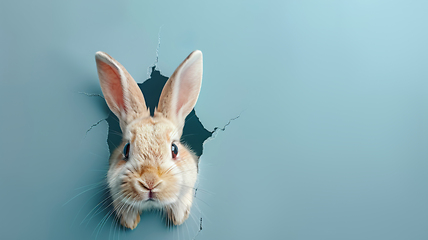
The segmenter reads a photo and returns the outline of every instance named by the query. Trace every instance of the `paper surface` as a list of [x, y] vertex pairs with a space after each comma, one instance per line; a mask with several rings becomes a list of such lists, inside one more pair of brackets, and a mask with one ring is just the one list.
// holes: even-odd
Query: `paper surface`
[[[42, 1], [8, 1], [0, 4], [0, 61], [1, 157], [0, 180], [2, 215], [0, 239], [297, 239], [427, 239], [428, 165], [428, 114], [428, 71], [428, 34], [426, 30], [428, 4], [422, 1], [266, 1], [262, 2], [232, 1], [124, 1]], [[201, 159], [197, 194], [190, 218], [181, 226], [168, 229], [159, 213], [143, 213], [139, 226], [133, 231], [121, 229], [114, 223], [108, 207], [97, 212], [107, 195], [103, 185], [107, 171], [109, 154], [107, 119], [109, 111], [102, 97], [86, 95], [101, 94], [94, 59], [95, 51], [107, 52], [120, 62], [140, 84], [149, 77], [154, 63], [162, 75], [169, 77], [181, 61], [196, 48], [204, 53], [204, 72], [201, 93], [194, 111], [207, 131], [226, 127], [225, 131], [219, 130], [205, 142]]]

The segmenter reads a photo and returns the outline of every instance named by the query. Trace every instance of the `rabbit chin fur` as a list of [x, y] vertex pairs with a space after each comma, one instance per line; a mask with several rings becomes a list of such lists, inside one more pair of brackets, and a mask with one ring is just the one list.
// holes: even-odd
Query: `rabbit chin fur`
[[[179, 142], [180, 136], [176, 126], [167, 119], [163, 117], [161, 113], [156, 112], [154, 116], [135, 120], [125, 127], [122, 144], [115, 150], [110, 159], [110, 167], [108, 173], [108, 181], [115, 210], [117, 215], [123, 218], [122, 224], [131, 228], [133, 224], [127, 224], [144, 210], [153, 209], [165, 209], [173, 224], [180, 224], [188, 217], [194, 194], [194, 187], [197, 177], [197, 157], [183, 145]], [[122, 150], [128, 141], [130, 145], [130, 154], [128, 160], [124, 160]], [[152, 190], [154, 197], [149, 201], [149, 192], [142, 184], [159, 184]], [[175, 143], [179, 152], [174, 160], [171, 155], [171, 143]]]
[[[162, 209], [167, 213], [168, 219], [171, 223], [178, 225], [182, 223], [188, 218], [194, 195], [194, 187], [197, 177], [197, 157], [182, 144], [180, 140], [186, 116], [191, 112], [197, 101], [202, 81], [202, 53], [198, 50], [193, 52], [180, 64], [166, 83], [159, 99], [158, 107], [152, 117], [146, 106], [144, 97], [137, 84], [123, 66], [108, 54], [101, 52], [96, 52], [96, 61], [101, 88], [107, 104], [112, 112], [118, 117], [123, 135], [123, 141], [110, 157], [110, 166], [107, 176], [109, 186], [115, 212], [120, 219], [122, 225], [131, 229], [135, 228], [140, 220], [140, 215], [143, 210], [154, 208]], [[125, 147], [126, 153], [122, 152]]]

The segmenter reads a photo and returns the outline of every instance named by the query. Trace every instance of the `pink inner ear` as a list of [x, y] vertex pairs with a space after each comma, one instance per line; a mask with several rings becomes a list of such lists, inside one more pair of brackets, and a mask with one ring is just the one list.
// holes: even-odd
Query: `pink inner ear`
[[178, 114], [183, 107], [185, 108], [183, 114], [187, 115], [181, 117], [185, 117], [189, 114], [193, 107], [195, 103], [199, 92], [198, 79], [198, 75], [200, 75], [199, 69], [190, 67], [187, 67], [181, 71], [180, 80], [179, 92], [177, 102], [176, 114]]
[[109, 65], [103, 62], [99, 62], [99, 69], [100, 73], [104, 76], [110, 97], [115, 103], [118, 107], [118, 108], [126, 111], [124, 102], [123, 93], [120, 74], [116, 68]]

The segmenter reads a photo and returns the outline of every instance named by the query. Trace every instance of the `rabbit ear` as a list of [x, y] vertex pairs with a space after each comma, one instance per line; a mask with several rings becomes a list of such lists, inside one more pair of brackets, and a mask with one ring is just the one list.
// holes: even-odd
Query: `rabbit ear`
[[98, 51], [95, 56], [101, 88], [107, 103], [111, 111], [119, 118], [121, 127], [125, 124], [128, 124], [136, 118], [148, 116], [150, 115], [145, 103], [144, 97], [140, 89], [135, 81], [123, 66], [108, 54]]
[[191, 112], [197, 101], [202, 81], [203, 64], [202, 57], [202, 51], [196, 50], [189, 55], [179, 66], [172, 75], [163, 88], [159, 101], [157, 112], [161, 112], [164, 116], [176, 124], [181, 129], [183, 128], [186, 116]]

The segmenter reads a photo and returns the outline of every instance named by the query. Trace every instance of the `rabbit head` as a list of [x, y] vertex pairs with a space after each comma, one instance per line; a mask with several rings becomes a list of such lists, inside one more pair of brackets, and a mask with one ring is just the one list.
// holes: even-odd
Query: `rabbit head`
[[144, 210], [154, 208], [165, 210], [170, 221], [177, 225], [183, 223], [188, 217], [194, 194], [194, 187], [197, 177], [197, 157], [180, 140], [186, 117], [191, 111], [195, 105], [199, 95], [202, 79], [202, 53], [198, 50], [191, 53], [178, 67], [166, 83], [162, 91], [157, 108], [152, 117], [146, 106], [144, 97], [136, 82], [122, 65], [106, 53], [102, 52], [96, 52], [96, 61], [101, 88], [108, 106], [113, 113], [118, 117], [123, 136], [121, 145], [111, 154], [110, 163], [107, 179], [115, 211], [123, 226], [134, 229], [140, 220], [139, 214]]

